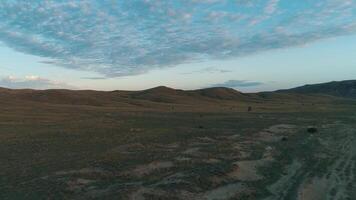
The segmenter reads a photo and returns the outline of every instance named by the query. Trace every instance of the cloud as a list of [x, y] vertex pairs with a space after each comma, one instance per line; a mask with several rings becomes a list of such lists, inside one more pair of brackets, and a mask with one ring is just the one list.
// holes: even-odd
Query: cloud
[[80, 79], [94, 80], [104, 80], [108, 78], [106, 77], [83, 77]]
[[280, 0], [269, 0], [269, 1], [266, 6], [264, 10], [265, 12], [265, 13], [269, 14], [273, 14], [277, 9], [278, 4]]
[[349, 0], [323, 0], [319, 1], [303, 0], [298, 1], [280, 0], [186, 0], [177, 1], [145, 0], [120, 1], [104, 0], [85, 0], [81, 1], [63, 0], [53, 1], [35, 0], [31, 1], [13, 0], [1, 0], [0, 5], [0, 42], [20, 52], [43, 57], [45, 63], [72, 69], [97, 72], [107, 77], [113, 77], [133, 75], [145, 73], [153, 69], [175, 66], [181, 64], [211, 59], [227, 59], [279, 48], [286, 48], [311, 42], [321, 39], [352, 34], [356, 33], [356, 15], [354, 11], [356, 7], [356, 2]]
[[199, 70], [183, 73], [181, 74], [185, 75], [189, 74], [193, 74], [200, 73], [198, 74], [205, 73], [228, 73], [232, 72], [232, 70], [222, 69], [214, 67], [207, 67]]
[[23, 89], [27, 88], [36, 89], [75, 89], [75, 87], [68, 85], [64, 83], [53, 81], [43, 78], [37, 76], [31, 75], [32, 76], [27, 76], [23, 78], [17, 78], [12, 76], [4, 77], [0, 79], [0, 87], [10, 88], [15, 89]]
[[212, 85], [212, 87], [227, 87], [231, 88], [246, 87], [253, 87], [262, 85], [265, 84], [261, 82], [257, 82], [242, 80], [229, 80], [223, 83], [220, 83]]

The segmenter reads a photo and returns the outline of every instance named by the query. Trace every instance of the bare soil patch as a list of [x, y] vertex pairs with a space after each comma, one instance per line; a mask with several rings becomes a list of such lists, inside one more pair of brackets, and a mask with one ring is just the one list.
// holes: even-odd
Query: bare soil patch
[[169, 161], [155, 161], [146, 165], [142, 165], [138, 166], [133, 170], [131, 172], [132, 175], [140, 177], [151, 174], [152, 173], [158, 170], [170, 168], [174, 166], [173, 162]]

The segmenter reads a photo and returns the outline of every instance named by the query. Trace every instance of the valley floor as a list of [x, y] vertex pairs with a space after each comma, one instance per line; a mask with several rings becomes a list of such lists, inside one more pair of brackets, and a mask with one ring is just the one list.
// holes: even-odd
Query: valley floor
[[[263, 199], [267, 200], [282, 199], [314, 200], [335, 199], [356, 199], [356, 116], [353, 108], [342, 111], [280, 112], [179, 112], [169, 112], [131, 111], [83, 109], [47, 108], [37, 110], [17, 109], [15, 113], [11, 108], [3, 109], [0, 116], [0, 199], [130, 199], [134, 200], [149, 199], [202, 199], [212, 200], [245, 199]], [[318, 131], [312, 134], [306, 130], [310, 127], [316, 127]]]

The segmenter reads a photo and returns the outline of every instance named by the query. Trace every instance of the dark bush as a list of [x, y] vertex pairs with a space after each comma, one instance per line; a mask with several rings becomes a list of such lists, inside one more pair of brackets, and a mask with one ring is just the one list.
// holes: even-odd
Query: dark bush
[[307, 129], [307, 132], [310, 133], [314, 133], [318, 132], [318, 129], [314, 127], [311, 127]]

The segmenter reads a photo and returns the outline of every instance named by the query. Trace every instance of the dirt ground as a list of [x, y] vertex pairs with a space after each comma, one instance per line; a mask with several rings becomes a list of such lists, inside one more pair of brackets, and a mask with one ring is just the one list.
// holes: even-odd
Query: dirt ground
[[[337, 199], [356, 199], [356, 123], [355, 106], [347, 104], [338, 106], [338, 110], [331, 104], [324, 104], [312, 110], [306, 108], [300, 109], [301, 104], [282, 104], [274, 102], [268, 104], [258, 103], [254, 112], [237, 111], [224, 104], [220, 107], [216, 104], [214, 109], [204, 112], [200, 108], [193, 112], [183, 105], [174, 105], [175, 111], [161, 112], [165, 108], [171, 109], [170, 104], [148, 104], [143, 110], [120, 110], [120, 107], [80, 106], [72, 107], [57, 105], [0, 108], [0, 195], [0, 199], [8, 200], [17, 199], [107, 199], [158, 200], [167, 199], [200, 200], [258, 199], [275, 200], [294, 199], [298, 200]], [[318, 131], [314, 133], [307, 132], [309, 127], [315, 127]]]

